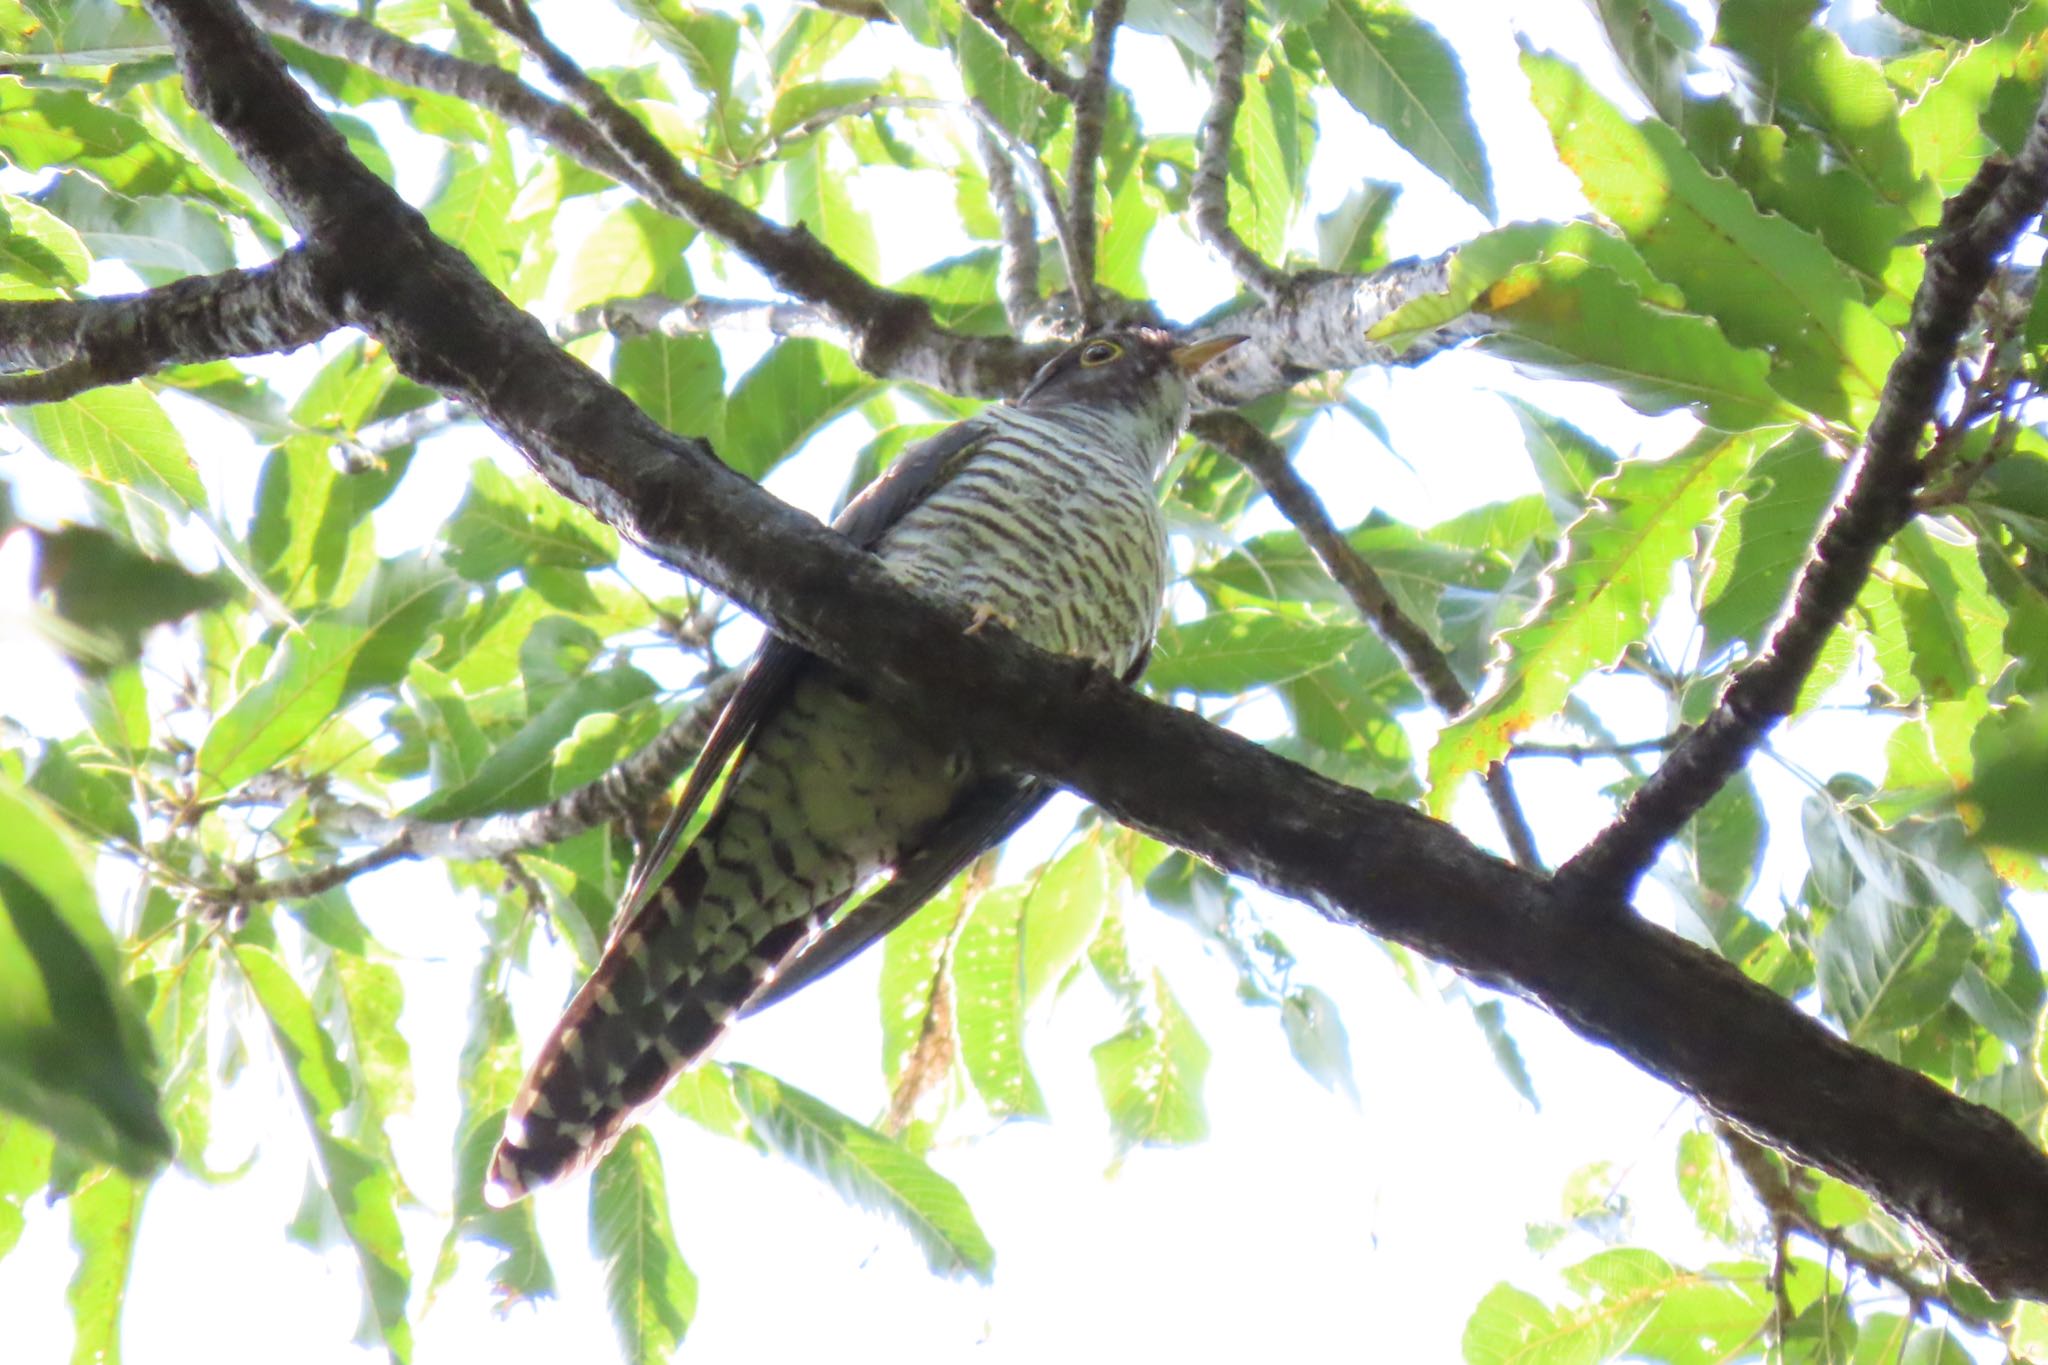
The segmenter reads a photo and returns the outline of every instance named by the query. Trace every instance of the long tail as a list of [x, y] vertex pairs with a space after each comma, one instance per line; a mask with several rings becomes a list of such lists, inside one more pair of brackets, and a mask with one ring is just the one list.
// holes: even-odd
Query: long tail
[[691, 924], [709, 878], [706, 859], [718, 843], [714, 824], [687, 850], [668, 879], [604, 955], [544, 1044], [510, 1109], [506, 1129], [490, 1167], [484, 1197], [499, 1208], [604, 1156], [641, 1107], [654, 1101], [673, 1077], [708, 1052], [740, 1009], [836, 907], [836, 899], [812, 911], [753, 934], [744, 918], [731, 921], [708, 943], [700, 944]]

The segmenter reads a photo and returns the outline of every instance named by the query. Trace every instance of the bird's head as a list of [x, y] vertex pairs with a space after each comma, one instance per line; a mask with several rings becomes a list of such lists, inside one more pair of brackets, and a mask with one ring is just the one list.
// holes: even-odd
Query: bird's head
[[1187, 418], [1190, 378], [1203, 367], [1247, 338], [1237, 335], [1215, 336], [1184, 344], [1171, 332], [1149, 327], [1126, 327], [1095, 331], [1066, 349], [1042, 367], [1013, 403], [1031, 412], [1082, 404], [1111, 416], [1139, 423], [1147, 434], [1169, 444]]

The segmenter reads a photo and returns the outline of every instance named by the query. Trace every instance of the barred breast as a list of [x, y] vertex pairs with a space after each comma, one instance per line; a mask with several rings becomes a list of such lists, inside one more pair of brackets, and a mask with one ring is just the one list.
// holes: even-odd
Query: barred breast
[[1089, 658], [1121, 674], [1148, 645], [1158, 624], [1168, 565], [1164, 522], [1152, 486], [1153, 469], [1165, 452], [1155, 448], [1157, 427], [1080, 406], [1049, 415], [999, 407], [986, 414], [993, 434], [942, 487], [887, 534], [877, 550], [892, 570], [922, 590], [990, 609], [1027, 640], [1049, 651]]

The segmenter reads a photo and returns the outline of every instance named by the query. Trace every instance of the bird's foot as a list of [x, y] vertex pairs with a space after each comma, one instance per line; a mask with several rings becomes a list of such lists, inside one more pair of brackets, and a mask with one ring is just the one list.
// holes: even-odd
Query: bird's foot
[[973, 605], [972, 618], [963, 633], [967, 635], [976, 635], [992, 621], [998, 622], [1008, 630], [1015, 632], [1017, 628], [1016, 620], [987, 602], [978, 602]]

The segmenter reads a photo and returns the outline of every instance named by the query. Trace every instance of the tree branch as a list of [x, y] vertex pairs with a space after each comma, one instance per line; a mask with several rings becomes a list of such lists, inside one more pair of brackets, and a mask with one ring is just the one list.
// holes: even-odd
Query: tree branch
[[1618, 817], [1560, 869], [1559, 878], [1590, 901], [1618, 907], [1667, 841], [1743, 766], [1767, 734], [1790, 713], [1824, 645], [1860, 592], [1880, 551], [1915, 515], [1915, 495], [1925, 473], [1917, 452], [1945, 386], [1964, 330], [1999, 257], [2011, 250], [2021, 228], [2048, 200], [2048, 105], [2043, 105], [2015, 162], [1987, 162], [1967, 187], [1944, 207], [1942, 226], [1930, 248], [1901, 351], [1889, 373], [1852, 479], [1818, 538], [1784, 616], [1762, 654], [1735, 674], [1715, 708], [1626, 802]]
[[1224, 259], [1241, 283], [1266, 302], [1275, 303], [1286, 294], [1287, 276], [1259, 257], [1229, 224], [1228, 172], [1234, 124], [1244, 98], [1243, 75], [1247, 20], [1245, 0], [1217, 0], [1215, 19], [1216, 51], [1212, 82], [1212, 99], [1199, 130], [1197, 167], [1190, 195], [1196, 224], [1204, 240]]
[[661, 211], [686, 220], [728, 243], [781, 289], [816, 306], [842, 331], [848, 351], [870, 373], [929, 384], [949, 392], [1002, 394], [1020, 388], [1041, 361], [1007, 338], [965, 338], [937, 325], [925, 299], [877, 287], [841, 260], [800, 225], [785, 228], [712, 188], [686, 171], [642, 125], [585, 76], [579, 89], [606, 123], [602, 130], [590, 119], [534, 90], [509, 72], [414, 45], [360, 20], [292, 0], [242, 0], [244, 5], [268, 30], [322, 53], [349, 61], [394, 81], [462, 98], [555, 147], [574, 160], [635, 190]]
[[[1283, 449], [1249, 421], [1236, 413], [1215, 413], [1196, 419], [1195, 433], [1219, 446], [1248, 469], [1331, 576], [1446, 720], [1455, 718], [1469, 708], [1472, 698], [1429, 633], [1403, 611], [1376, 572], [1336, 528], [1320, 498], [1296, 472]], [[1482, 774], [1481, 783], [1517, 865], [1540, 874], [1544, 866], [1504, 765], [1495, 762]]]
[[39, 368], [42, 373], [0, 376], [0, 401], [12, 404], [55, 401], [95, 387], [125, 382], [176, 364], [290, 351], [344, 326], [337, 304], [320, 293], [318, 272], [307, 247], [299, 245], [266, 266], [186, 279], [140, 293], [94, 299], [32, 299], [0, 306], [0, 369]]
[[1074, 78], [1039, 51], [998, 13], [995, 0], [963, 0], [962, 8], [992, 35], [997, 38], [1026, 74], [1049, 92], [1072, 102], [1078, 98], [1079, 85]]
[[1039, 291], [1041, 260], [1036, 223], [1028, 195], [1019, 194], [1009, 157], [1000, 142], [984, 128], [977, 128], [977, 136], [994, 206], [1001, 226], [1002, 252], [998, 288], [1011, 329], [1019, 338], [1029, 336], [1036, 322], [1042, 300]]
[[919, 597], [869, 555], [723, 466], [703, 442], [671, 435], [551, 341], [359, 162], [226, 0], [146, 0], [173, 40], [192, 103], [222, 131], [304, 236], [326, 237], [339, 294], [408, 375], [465, 401], [555, 485], [653, 553], [750, 607], [783, 635], [972, 741], [994, 763], [1045, 775], [1097, 802], [1111, 815], [1338, 919], [1403, 942], [1478, 979], [1537, 1000], [1565, 1022], [1802, 1160], [1858, 1183], [1923, 1230], [1993, 1293], [2048, 1296], [2048, 1157], [2004, 1117], [1856, 1047], [1720, 958], [1642, 920], [1575, 913], [1567, 892], [1482, 853], [1450, 827], [1330, 781], [1196, 717], [1147, 700], [1082, 661], [1049, 657], [993, 626], [968, 634], [969, 610]]
[[1071, 241], [1070, 278], [1085, 329], [1101, 321], [1095, 282], [1098, 237], [1096, 217], [1097, 163], [1104, 133], [1109, 76], [1117, 30], [1122, 24], [1126, 0], [1098, 0], [1092, 18], [1090, 61], [1074, 98], [1074, 123], [1069, 168], [1067, 217]]

